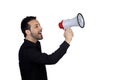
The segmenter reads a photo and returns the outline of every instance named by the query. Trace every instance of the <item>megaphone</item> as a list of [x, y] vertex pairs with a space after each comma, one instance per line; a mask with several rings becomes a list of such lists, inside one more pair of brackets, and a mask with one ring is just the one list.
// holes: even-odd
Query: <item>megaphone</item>
[[59, 28], [64, 29], [66, 29], [70, 27], [75, 27], [80, 26], [78, 27], [84, 28], [85, 24], [84, 18], [82, 14], [80, 13], [78, 13], [77, 16], [71, 19], [67, 19], [63, 20], [58, 24], [59, 26]]

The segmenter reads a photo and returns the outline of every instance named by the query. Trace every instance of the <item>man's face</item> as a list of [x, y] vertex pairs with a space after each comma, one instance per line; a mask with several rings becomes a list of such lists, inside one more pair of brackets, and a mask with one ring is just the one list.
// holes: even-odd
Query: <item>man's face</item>
[[42, 27], [41, 27], [39, 22], [36, 20], [32, 20], [29, 22], [28, 23], [30, 26], [30, 36], [35, 39], [38, 40], [39, 40], [43, 39], [42, 32]]

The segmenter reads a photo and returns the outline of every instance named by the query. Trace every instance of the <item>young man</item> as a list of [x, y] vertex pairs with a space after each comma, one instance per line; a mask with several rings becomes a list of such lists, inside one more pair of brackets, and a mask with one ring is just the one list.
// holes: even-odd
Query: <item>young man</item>
[[37, 17], [31, 16], [24, 18], [21, 23], [21, 29], [24, 35], [25, 39], [24, 38], [24, 42], [21, 46], [19, 52], [19, 64], [22, 80], [47, 80], [47, 74], [45, 65], [50, 64], [54, 64], [58, 62], [66, 52], [72, 39], [73, 35], [73, 33], [71, 29], [70, 28], [65, 30], [64, 31], [64, 35], [65, 39], [58, 49], [50, 55], [41, 52], [41, 46], [39, 41], [37, 40], [41, 40], [43, 39], [42, 32], [42, 26], [41, 28], [40, 24], [36, 18]]

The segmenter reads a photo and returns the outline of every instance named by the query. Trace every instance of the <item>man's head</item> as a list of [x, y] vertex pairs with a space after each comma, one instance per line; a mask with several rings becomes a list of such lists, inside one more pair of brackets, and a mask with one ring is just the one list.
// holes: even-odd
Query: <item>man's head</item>
[[28, 38], [36, 40], [40, 40], [43, 39], [42, 32], [42, 26], [41, 28], [40, 23], [35, 19], [37, 18], [33, 16], [29, 16], [29, 17], [24, 18], [21, 23], [21, 29], [23, 33], [25, 38], [27, 37]]

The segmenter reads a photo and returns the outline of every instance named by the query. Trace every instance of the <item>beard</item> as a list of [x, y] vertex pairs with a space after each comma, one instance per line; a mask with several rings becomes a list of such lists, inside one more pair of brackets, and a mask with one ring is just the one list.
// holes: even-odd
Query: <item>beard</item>
[[31, 35], [34, 39], [38, 40], [42, 40], [43, 38], [43, 37], [42, 33], [32, 33], [31, 31]]

